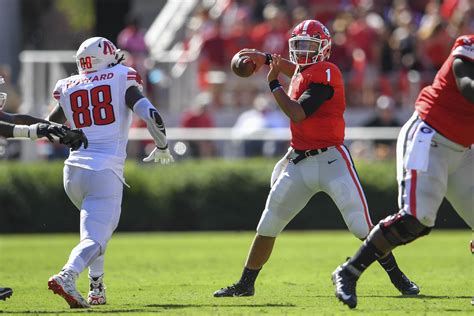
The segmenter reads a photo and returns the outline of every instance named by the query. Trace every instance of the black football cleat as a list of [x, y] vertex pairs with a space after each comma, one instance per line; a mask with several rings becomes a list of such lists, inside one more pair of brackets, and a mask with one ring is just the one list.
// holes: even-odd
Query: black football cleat
[[[337, 268], [332, 274], [332, 279], [333, 283], [336, 287], [335, 292], [336, 297], [343, 303], [353, 310], [357, 305], [356, 284], [359, 277], [348, 269], [352, 268], [354, 272], [358, 271], [353, 267], [348, 265], [348, 263], [345, 263]], [[360, 271], [358, 274], [360, 275]]]
[[253, 286], [249, 286], [238, 283], [232, 285], [225, 288], [221, 288], [221, 289], [214, 292], [213, 295], [215, 297], [238, 297], [253, 296], [255, 292], [255, 290]]
[[399, 290], [402, 295], [407, 295], [414, 296], [419, 294], [420, 290], [420, 288], [415, 283], [411, 281], [402, 273], [401, 278], [398, 280], [391, 280], [394, 286]]
[[5, 300], [10, 297], [12, 296], [13, 292], [14, 291], [10, 288], [0, 288], [0, 300]]

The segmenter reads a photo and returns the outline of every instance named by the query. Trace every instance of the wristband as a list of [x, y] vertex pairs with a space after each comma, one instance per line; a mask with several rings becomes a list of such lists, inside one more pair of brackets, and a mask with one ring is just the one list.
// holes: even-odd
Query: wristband
[[272, 61], [273, 60], [271, 54], [267, 53], [265, 53], [266, 58], [265, 63], [266, 65], [270, 65], [270, 64]]
[[282, 86], [279, 86], [277, 87], [270, 91], [272, 92], [272, 93], [279, 89], [283, 89]]
[[25, 125], [15, 125], [13, 129], [13, 137], [16, 138], [29, 138], [30, 136], [30, 131], [29, 126]]
[[272, 92], [273, 92], [277, 89], [281, 87], [281, 85], [277, 79], [275, 79], [269, 82], [269, 87], [271, 91]]
[[162, 151], [168, 149], [168, 145], [167, 143], [164, 147], [160, 147], [155, 144], [156, 148]]

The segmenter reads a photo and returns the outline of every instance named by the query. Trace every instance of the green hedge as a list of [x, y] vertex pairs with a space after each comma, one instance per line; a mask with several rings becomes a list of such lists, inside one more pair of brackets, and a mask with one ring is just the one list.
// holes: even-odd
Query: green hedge
[[[151, 164], [127, 163], [125, 177], [131, 188], [124, 190], [121, 221], [118, 229], [124, 231], [183, 230], [254, 230], [257, 224], [269, 191], [269, 179], [275, 160], [258, 159], [256, 160], [213, 160], [180, 162], [169, 166], [162, 166]], [[4, 162], [0, 166], [0, 232], [65, 232], [78, 230], [79, 215], [63, 191], [62, 178], [62, 162], [29, 164], [9, 163]], [[374, 223], [397, 209], [397, 191], [394, 162], [370, 163], [357, 162], [357, 167], [367, 198]], [[331, 199], [326, 194], [318, 194], [313, 198], [302, 212], [289, 225], [289, 229], [322, 229], [345, 228], [343, 220]], [[438, 217], [438, 226], [453, 228], [466, 226], [448, 204], [444, 203]]]

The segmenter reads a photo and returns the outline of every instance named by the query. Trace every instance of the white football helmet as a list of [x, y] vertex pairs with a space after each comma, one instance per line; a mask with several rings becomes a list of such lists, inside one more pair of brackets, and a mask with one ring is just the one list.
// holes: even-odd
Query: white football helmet
[[105, 38], [101, 37], [93, 37], [84, 41], [80, 46], [75, 56], [78, 70], [80, 74], [97, 71], [114, 66], [122, 61], [122, 57], [118, 55], [120, 51], [112, 42]]

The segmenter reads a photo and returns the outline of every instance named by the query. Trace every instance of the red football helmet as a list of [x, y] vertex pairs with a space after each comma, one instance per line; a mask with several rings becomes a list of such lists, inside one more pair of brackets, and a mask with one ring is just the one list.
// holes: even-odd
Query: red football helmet
[[305, 20], [296, 26], [292, 32], [292, 36], [289, 40], [289, 44], [290, 60], [298, 65], [305, 66], [329, 59], [331, 48], [331, 37], [329, 31], [323, 24], [316, 20]]

